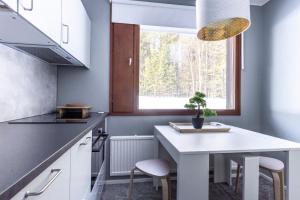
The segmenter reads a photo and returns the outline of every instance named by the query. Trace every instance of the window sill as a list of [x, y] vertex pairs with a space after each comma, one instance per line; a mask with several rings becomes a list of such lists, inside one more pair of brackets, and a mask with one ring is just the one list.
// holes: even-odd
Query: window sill
[[[122, 113], [110, 112], [109, 115], [112, 116], [161, 116], [176, 115], [174, 116], [183, 115], [187, 116], [191, 115], [195, 115], [195, 113], [194, 111], [182, 110], [139, 110], [134, 112], [128, 113]], [[220, 116], [240, 116], [241, 114], [239, 109], [233, 109], [231, 110], [216, 110], [219, 117]]]

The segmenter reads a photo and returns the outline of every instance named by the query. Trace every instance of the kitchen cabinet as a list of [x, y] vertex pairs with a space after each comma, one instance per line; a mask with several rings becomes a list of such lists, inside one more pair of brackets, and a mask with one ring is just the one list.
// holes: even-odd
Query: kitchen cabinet
[[12, 198], [12, 200], [22, 200], [28, 195], [26, 199], [43, 200], [54, 200], [58, 199], [65, 200], [80, 200], [85, 198], [90, 193], [91, 187], [91, 163], [92, 141], [92, 130], [81, 139], [51, 165], [39, 175]]
[[6, 4], [8, 6], [10, 6], [8, 7], [15, 11], [17, 11], [18, 5], [18, 0], [2, 0], [2, 2]]
[[[19, 14], [27, 20], [42, 32], [44, 33], [53, 40], [58, 43], [60, 43], [61, 33], [61, 0], [50, 0], [52, 1], [46, 0], [19, 0]], [[71, 6], [69, 9], [71, 10]]]
[[12, 10], [2, 6], [6, 12], [0, 12], [0, 20], [1, 24], [0, 37], [0, 42], [26, 53], [34, 56], [50, 64], [61, 65], [84, 66], [88, 68], [90, 67], [90, 50], [91, 28], [91, 23], [84, 6], [80, 0], [0, 0], [0, 3], [3, 2], [13, 9]]
[[70, 199], [73, 200], [80, 200], [84, 198], [90, 191], [91, 187], [91, 163], [92, 141], [92, 131], [89, 132], [89, 133], [78, 142], [71, 148], [71, 166], [70, 189]]
[[[69, 200], [69, 192], [70, 170], [70, 160], [71, 154], [69, 150], [65, 153], [57, 160], [51, 165], [32, 181], [26, 186], [16, 195], [11, 199], [14, 200], [32, 199], [37, 200], [53, 200], [60, 199]], [[27, 199], [26, 197], [27, 194]]]
[[80, 0], [62, 0], [62, 29], [61, 27], [62, 33], [61, 46], [73, 56], [86, 66], [89, 67], [90, 65], [90, 45], [91, 25], [90, 20], [82, 3]]

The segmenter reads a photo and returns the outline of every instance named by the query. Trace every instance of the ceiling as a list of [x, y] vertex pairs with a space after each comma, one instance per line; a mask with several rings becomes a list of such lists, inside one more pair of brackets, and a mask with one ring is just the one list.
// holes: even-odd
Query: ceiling
[[[138, 1], [144, 1], [160, 3], [172, 4], [183, 5], [194, 6], [195, 4], [195, 0], [135, 0]], [[271, 0], [249, 0], [251, 1], [251, 5], [263, 6], [265, 4], [269, 1]]]

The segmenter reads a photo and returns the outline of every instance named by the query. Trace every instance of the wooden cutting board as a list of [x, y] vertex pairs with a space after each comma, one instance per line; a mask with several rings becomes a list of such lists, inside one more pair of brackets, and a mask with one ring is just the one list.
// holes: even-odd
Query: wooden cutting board
[[195, 129], [192, 125], [192, 123], [177, 123], [169, 122], [169, 125], [177, 131], [181, 133], [221, 133], [228, 132], [230, 131], [230, 127], [223, 124], [214, 122], [212, 123], [205, 123], [202, 128], [203, 129]]
[[91, 108], [92, 107], [81, 104], [67, 104], [64, 106], [58, 106], [57, 108], [58, 114], [58, 118], [62, 119], [66, 119], [70, 118], [71, 119], [75, 118], [82, 119], [88, 118], [90, 115], [90, 110]]

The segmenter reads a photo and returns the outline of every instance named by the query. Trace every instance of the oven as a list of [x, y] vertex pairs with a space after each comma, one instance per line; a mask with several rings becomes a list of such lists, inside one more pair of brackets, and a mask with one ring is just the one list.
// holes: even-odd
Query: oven
[[91, 198], [89, 199], [100, 199], [103, 190], [105, 178], [106, 170], [105, 171], [106, 165], [106, 145], [108, 136], [105, 131], [105, 125], [102, 123], [94, 129], [93, 130], [92, 154], [91, 172], [92, 176], [91, 178], [92, 182], [91, 186]]

